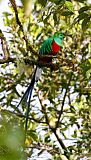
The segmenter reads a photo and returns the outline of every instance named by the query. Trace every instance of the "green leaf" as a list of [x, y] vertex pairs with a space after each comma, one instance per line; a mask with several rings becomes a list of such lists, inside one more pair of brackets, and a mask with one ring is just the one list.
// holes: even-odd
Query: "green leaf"
[[36, 140], [37, 142], [38, 138], [37, 134], [35, 130], [30, 130], [29, 129], [28, 134], [35, 142]]
[[47, 23], [50, 16], [50, 14], [47, 16], [46, 17], [43, 21], [45, 23]]
[[81, 20], [88, 17], [88, 14], [83, 12], [84, 13], [79, 14], [79, 15], [77, 18], [79, 22]]
[[84, 1], [86, 2], [86, 0], [78, 0], [74, 0], [77, 2], [84, 3]]
[[91, 76], [91, 69], [86, 72], [87, 78], [90, 78]]
[[90, 62], [91, 65], [91, 57], [88, 61]]
[[73, 12], [74, 10], [73, 5], [70, 1], [66, 1], [65, 4], [69, 10]]
[[50, 142], [50, 135], [48, 133], [45, 137], [45, 141], [46, 143]]
[[63, 0], [50, 0], [50, 2], [55, 3], [57, 5], [59, 5], [61, 3], [62, 5]]
[[53, 17], [54, 21], [57, 22], [57, 14], [55, 13], [54, 12]]
[[77, 16], [74, 20], [73, 24], [75, 24], [81, 20], [82, 20], [88, 17], [88, 14], [83, 12], [84, 13], [79, 14], [79, 16]]
[[42, 5], [40, 6], [45, 6], [47, 2], [47, 0], [38, 0], [38, 3]]
[[86, 6], [81, 8], [80, 8], [79, 12], [78, 10], [79, 14], [90, 9], [91, 7], [91, 6]]
[[90, 24], [90, 18], [88, 17], [84, 19], [82, 23], [82, 30], [85, 31], [86, 31], [87, 27], [88, 28]]
[[74, 13], [70, 11], [65, 11], [61, 13], [63, 14], [61, 15], [66, 16], [73, 15]]

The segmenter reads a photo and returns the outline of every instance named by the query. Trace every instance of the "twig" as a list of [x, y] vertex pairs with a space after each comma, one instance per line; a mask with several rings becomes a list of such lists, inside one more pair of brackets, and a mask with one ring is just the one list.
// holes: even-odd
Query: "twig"
[[45, 151], [46, 150], [48, 152], [54, 154], [52, 155], [59, 154], [60, 153], [56, 147], [55, 148], [50, 145], [46, 144], [42, 144], [40, 143], [38, 144], [34, 144], [28, 147], [34, 149], [35, 149], [35, 148], [39, 150], [44, 150]]
[[16, 21], [21, 30], [23, 34], [23, 39], [25, 40], [28, 52], [29, 51], [31, 51], [34, 55], [39, 56], [39, 55], [33, 48], [29, 42], [29, 40], [28, 40], [26, 35], [25, 35], [23, 27], [21, 22], [20, 21], [18, 14], [17, 8], [15, 0], [9, 0], [13, 8], [15, 13]]
[[16, 58], [7, 57], [9, 58], [7, 59], [0, 59], [0, 64], [8, 63], [11, 62], [15, 62]]
[[59, 113], [59, 115], [58, 120], [56, 124], [56, 128], [58, 128], [59, 123], [61, 116], [63, 112], [63, 108], [64, 106], [65, 100], [68, 90], [72, 76], [73, 73], [71, 71], [71, 74], [67, 85], [63, 99], [61, 109]]
[[46, 108], [42, 103], [41, 99], [39, 98], [39, 94], [38, 97], [39, 101], [41, 105], [42, 110], [41, 108], [41, 110], [44, 115], [45, 115], [46, 122], [49, 126], [49, 120], [47, 115]]
[[43, 106], [41, 99], [39, 98], [39, 94], [38, 97], [42, 108], [42, 112], [45, 116], [46, 122], [47, 123], [49, 127], [52, 131], [57, 139], [60, 145], [64, 151], [64, 155], [68, 158], [68, 154], [66, 153], [68, 153], [67, 149], [62, 140], [58, 135], [57, 132], [57, 128], [56, 127], [54, 128], [50, 126], [49, 119], [47, 115], [46, 108], [47, 107]]
[[10, 0], [10, 2], [14, 10], [16, 18], [16, 21], [22, 31], [23, 32], [24, 32], [23, 29], [23, 27], [19, 19], [17, 8], [17, 6], [15, 0]]
[[7, 61], [10, 56], [10, 55], [7, 42], [5, 37], [2, 31], [1, 30], [0, 28], [0, 36], [2, 48], [4, 55], [4, 60], [6, 60]]
[[55, 128], [56, 129], [51, 128], [51, 129], [53, 132], [58, 141], [60, 145], [64, 151], [64, 155], [68, 158], [69, 158], [68, 153], [68, 151], [62, 140], [58, 135], [57, 133], [57, 129]]
[[[24, 58], [25, 64], [34, 65], [36, 65], [40, 67], [45, 67], [49, 68], [58, 69], [59, 63], [54, 64], [56, 63], [50, 63], [52, 62], [48, 63], [40, 61], [36, 61], [28, 58]], [[41, 57], [43, 57], [42, 55]]]
[[[1, 109], [0, 111], [5, 114], [5, 113], [12, 114], [18, 117], [22, 118], [26, 118], [25, 114], [24, 116], [19, 110], [19, 113], [13, 112], [5, 109]], [[35, 121], [36, 123], [40, 123], [45, 124], [47, 122], [43, 122], [40, 120], [36, 119], [32, 117], [29, 117], [29, 120]]]

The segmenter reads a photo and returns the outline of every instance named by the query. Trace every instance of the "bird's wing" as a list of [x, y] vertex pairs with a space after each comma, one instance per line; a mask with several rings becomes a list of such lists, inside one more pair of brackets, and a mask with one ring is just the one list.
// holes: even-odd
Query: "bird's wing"
[[41, 48], [40, 49], [39, 54], [44, 55], [48, 54], [52, 52], [52, 43], [53, 39], [52, 38], [48, 38], [48, 39], [44, 41]]

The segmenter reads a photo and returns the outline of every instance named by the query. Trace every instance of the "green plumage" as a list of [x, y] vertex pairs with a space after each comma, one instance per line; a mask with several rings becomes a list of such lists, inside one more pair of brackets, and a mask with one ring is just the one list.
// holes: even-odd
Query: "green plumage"
[[48, 38], [48, 39], [43, 42], [45, 43], [43, 43], [41, 48], [39, 52], [40, 54], [45, 55], [47, 54], [45, 53], [49, 53], [52, 52], [52, 44], [53, 38]]
[[48, 38], [48, 39], [44, 41], [41, 48], [40, 49], [39, 54], [46, 55], [46, 54], [50, 54], [52, 51], [52, 42], [54, 41], [60, 46], [62, 46], [62, 42], [64, 37], [64, 34], [59, 32], [56, 32], [53, 36]]

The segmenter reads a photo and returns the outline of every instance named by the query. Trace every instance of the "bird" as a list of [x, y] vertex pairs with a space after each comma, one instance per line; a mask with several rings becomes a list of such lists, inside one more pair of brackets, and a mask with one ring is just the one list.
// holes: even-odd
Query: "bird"
[[[44, 56], [40, 56], [38, 60], [38, 62], [48, 63], [52, 62], [52, 60], [53, 56], [57, 55], [60, 50], [61, 50], [64, 37], [65, 37], [65, 34], [59, 31], [59, 32], [54, 33], [54, 35], [50, 37], [49, 37], [45, 40], [44, 41], [41, 46], [39, 50], [39, 54], [42, 55]], [[39, 82], [38, 81], [40, 77], [42, 72], [42, 68], [41, 68], [37, 66], [36, 67], [34, 71], [34, 75], [33, 73], [32, 79], [29, 85], [21, 99], [17, 106], [17, 107], [21, 106], [19, 105], [23, 103], [22, 102], [27, 105], [26, 117], [25, 128], [25, 132], [27, 132], [28, 124], [29, 115], [30, 109], [30, 105], [32, 93], [34, 86], [35, 82]], [[49, 57], [48, 57], [45, 55], [49, 55]]]

